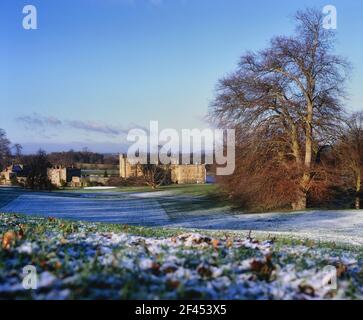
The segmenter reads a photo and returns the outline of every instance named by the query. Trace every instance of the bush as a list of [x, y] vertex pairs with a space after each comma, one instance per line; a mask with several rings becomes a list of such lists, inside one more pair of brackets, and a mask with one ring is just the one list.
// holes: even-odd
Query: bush
[[126, 179], [119, 177], [110, 177], [108, 181], [108, 185], [111, 186], [118, 187], [137, 186], [145, 186], [146, 184], [143, 178], [141, 177], [130, 177]]
[[12, 176], [10, 180], [12, 186], [18, 186], [19, 184], [16, 176]]

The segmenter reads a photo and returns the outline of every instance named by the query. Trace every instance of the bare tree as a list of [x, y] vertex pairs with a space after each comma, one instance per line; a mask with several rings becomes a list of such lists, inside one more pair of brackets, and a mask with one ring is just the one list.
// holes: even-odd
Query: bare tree
[[156, 189], [160, 186], [164, 184], [168, 183], [170, 176], [170, 166], [168, 165], [150, 164], [137, 164], [137, 169], [142, 173], [142, 177], [146, 184], [152, 187], [152, 189]]
[[26, 187], [33, 189], [42, 190], [49, 190], [53, 187], [48, 177], [47, 169], [51, 167], [51, 165], [48, 160], [46, 152], [42, 150], [39, 150], [36, 155], [29, 155], [24, 157], [25, 166], [27, 167], [28, 173], [26, 181]]
[[[241, 58], [237, 71], [219, 82], [217, 96], [211, 107], [211, 118], [222, 126], [232, 126], [243, 132], [250, 132], [256, 136], [262, 133], [261, 137], [268, 137], [267, 141], [275, 152], [270, 155], [275, 157], [274, 161], [279, 161], [290, 167], [293, 161], [294, 171], [299, 173], [297, 179], [298, 191], [292, 205], [293, 209], [300, 210], [306, 208], [308, 194], [313, 184], [316, 173], [314, 169], [315, 157], [320, 147], [330, 141], [336, 133], [335, 129], [340, 126], [343, 110], [341, 101], [344, 97], [344, 83], [348, 75], [349, 65], [345, 60], [333, 54], [334, 36], [333, 32], [323, 28], [323, 16], [320, 11], [313, 9], [307, 9], [296, 14], [297, 27], [295, 36], [282, 36], [272, 39], [270, 47], [257, 53], [248, 53]], [[255, 139], [256, 144], [263, 142]]]
[[21, 160], [23, 147], [18, 143], [17, 143], [13, 145], [12, 148], [14, 151], [13, 157], [15, 158], [15, 161], [20, 162]]
[[347, 122], [347, 126], [338, 143], [336, 148], [340, 164], [343, 172], [348, 178], [349, 183], [353, 188], [355, 192], [355, 208], [360, 209], [360, 202], [362, 180], [363, 168], [363, 111], [352, 115]]
[[0, 129], [0, 170], [1, 170], [7, 165], [11, 154], [10, 149], [10, 140], [7, 138], [6, 133], [3, 129]]

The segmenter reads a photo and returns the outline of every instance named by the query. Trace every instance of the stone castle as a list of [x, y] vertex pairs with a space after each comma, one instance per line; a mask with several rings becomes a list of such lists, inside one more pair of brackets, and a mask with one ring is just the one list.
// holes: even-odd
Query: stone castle
[[[171, 182], [177, 184], [202, 184], [206, 183], [206, 168], [204, 164], [170, 164], [170, 170]], [[132, 177], [138, 177], [142, 176], [141, 169], [136, 165], [130, 163], [126, 155], [122, 154], [120, 156], [120, 177], [127, 179], [127, 178]]]
[[66, 185], [74, 187], [80, 187], [81, 185], [81, 170], [76, 168], [70, 168], [59, 166], [58, 167], [48, 168], [47, 173], [48, 177], [52, 184], [58, 187], [66, 186]]
[[7, 185], [11, 185], [15, 182], [18, 183], [23, 184], [26, 182], [27, 176], [29, 172], [29, 168], [21, 164], [14, 164], [12, 165], [7, 167], [2, 171], [0, 173], [0, 184]]

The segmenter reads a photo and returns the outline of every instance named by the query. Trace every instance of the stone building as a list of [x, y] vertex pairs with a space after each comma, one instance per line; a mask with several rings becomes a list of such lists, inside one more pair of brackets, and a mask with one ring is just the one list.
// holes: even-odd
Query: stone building
[[73, 176], [71, 181], [70, 186], [76, 188], [82, 187], [84, 183], [82, 177], [77, 176]]
[[182, 184], [205, 184], [206, 182], [206, 170], [205, 165], [201, 164], [187, 164], [179, 165], [181, 164], [177, 164], [175, 165], [171, 165], [171, 180], [173, 183]]
[[[171, 182], [178, 184], [202, 184], [206, 183], [206, 168], [204, 164], [170, 164], [170, 170]], [[120, 154], [120, 177], [125, 178], [134, 177], [138, 177], [142, 176], [142, 172], [140, 168], [136, 165], [131, 164], [128, 160], [126, 155]]]
[[[81, 169], [73, 168], [53, 167], [54, 168], [49, 168], [47, 172], [49, 180], [50, 180], [52, 184], [58, 187], [60, 187], [66, 185], [73, 186], [74, 184], [81, 183]], [[78, 179], [75, 178], [80, 178]]]
[[15, 181], [21, 184], [25, 183], [29, 172], [28, 168], [21, 164], [15, 164], [5, 168], [1, 173], [0, 171], [0, 184], [6, 185], [10, 185]]

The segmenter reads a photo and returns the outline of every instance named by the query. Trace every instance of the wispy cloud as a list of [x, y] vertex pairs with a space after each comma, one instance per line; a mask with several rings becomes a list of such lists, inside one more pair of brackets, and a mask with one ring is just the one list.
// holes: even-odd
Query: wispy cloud
[[148, 133], [148, 129], [139, 125], [135, 124], [131, 124], [127, 127], [123, 127], [119, 125], [109, 124], [98, 121], [68, 120], [70, 119], [59, 119], [53, 116], [46, 116], [35, 113], [28, 115], [23, 115], [16, 118], [15, 120], [24, 124], [25, 128], [32, 131], [32, 132], [36, 132], [44, 137], [51, 137], [50, 132], [56, 128], [60, 133], [62, 129], [65, 130], [75, 130], [82, 131], [88, 133], [95, 133], [104, 135], [110, 137], [116, 137], [122, 135], [127, 135], [130, 129], [139, 128], [144, 130]]
[[105, 124], [98, 122], [73, 120], [71, 121], [66, 121], [66, 124], [70, 127], [76, 129], [83, 130], [88, 132], [92, 132], [101, 133], [108, 135], [113, 135], [115, 136], [124, 133], [124, 130], [121, 129], [116, 127]]
[[48, 126], [58, 126], [62, 124], [62, 121], [54, 117], [49, 117], [40, 115], [36, 113], [32, 113], [34, 114], [28, 115], [20, 116], [16, 118], [16, 121], [22, 122], [27, 128], [34, 129], [41, 127]]
[[52, 142], [28, 142], [22, 143], [23, 149], [23, 154], [29, 154], [37, 152], [40, 149], [46, 150], [48, 152], [57, 152], [69, 150], [81, 150], [87, 148], [93, 152], [110, 153], [114, 153], [127, 152], [128, 145], [123, 143], [113, 143], [106, 140], [101, 142], [75, 141], [66, 142], [62, 143]]

